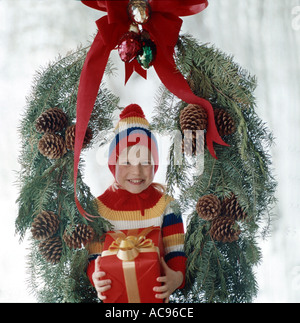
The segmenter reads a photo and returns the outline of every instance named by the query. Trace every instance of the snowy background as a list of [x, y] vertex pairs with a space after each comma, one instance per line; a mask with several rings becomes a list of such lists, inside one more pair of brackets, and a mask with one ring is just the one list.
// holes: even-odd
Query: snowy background
[[[277, 195], [279, 202], [276, 208], [277, 220], [274, 224], [272, 236], [268, 240], [260, 243], [263, 249], [263, 262], [257, 269], [257, 276], [260, 290], [256, 302], [300, 302], [300, 173], [299, 169], [300, 145], [300, 0], [210, 0], [210, 5], [205, 11], [195, 16], [184, 18], [182, 32], [188, 32], [204, 43], [211, 43], [225, 52], [234, 56], [237, 63], [258, 77], [259, 85], [256, 93], [258, 114], [268, 125], [276, 137], [276, 144], [272, 152], [276, 177], [279, 183]], [[0, 302], [35, 302], [34, 298], [28, 294], [26, 283], [26, 254], [28, 253], [26, 241], [20, 244], [15, 234], [14, 223], [17, 213], [16, 201], [18, 193], [16, 182], [16, 171], [18, 171], [19, 139], [17, 130], [26, 103], [25, 99], [30, 91], [35, 71], [57, 57], [59, 53], [64, 56], [68, 50], [75, 49], [81, 42], [84, 46], [96, 32], [95, 22], [102, 14], [83, 5], [76, 0], [0, 0], [0, 119], [1, 143], [0, 194], [1, 204], [0, 227]], [[134, 102], [144, 106], [147, 118], [151, 119], [151, 108], [158, 83], [156, 75], [150, 70], [148, 82], [138, 76], [131, 79], [125, 89], [123, 85], [123, 68], [120, 64], [119, 75], [111, 85], [112, 90], [120, 96], [123, 106]], [[95, 151], [87, 155], [89, 167], [86, 172], [86, 180], [95, 195], [100, 195], [105, 188], [99, 178], [95, 181], [93, 174], [99, 169], [99, 152]], [[163, 182], [163, 167], [155, 180]]]

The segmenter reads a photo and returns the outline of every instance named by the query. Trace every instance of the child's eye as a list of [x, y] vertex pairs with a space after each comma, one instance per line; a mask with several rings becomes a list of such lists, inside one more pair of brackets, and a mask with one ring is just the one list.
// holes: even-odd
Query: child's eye
[[122, 161], [120, 161], [120, 165], [124, 165], [122, 166], [126, 165], [124, 166], [130, 165], [130, 162], [126, 160]]
[[141, 164], [142, 165], [144, 166], [151, 165], [151, 161], [147, 160], [148, 161], [142, 161]]

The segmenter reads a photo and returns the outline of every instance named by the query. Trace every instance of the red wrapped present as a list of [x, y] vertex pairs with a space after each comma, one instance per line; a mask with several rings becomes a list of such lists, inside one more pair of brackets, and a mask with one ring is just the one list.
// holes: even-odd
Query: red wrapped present
[[155, 297], [156, 292], [152, 291], [154, 286], [160, 286], [156, 279], [161, 275], [161, 270], [160, 259], [162, 248], [161, 232], [159, 227], [151, 227], [143, 229], [115, 231], [107, 232], [104, 245], [104, 251], [102, 252], [100, 265], [101, 271], [105, 271], [106, 276], [102, 278], [112, 280], [111, 289], [103, 293], [106, 297], [105, 303], [161, 303], [164, 301]]

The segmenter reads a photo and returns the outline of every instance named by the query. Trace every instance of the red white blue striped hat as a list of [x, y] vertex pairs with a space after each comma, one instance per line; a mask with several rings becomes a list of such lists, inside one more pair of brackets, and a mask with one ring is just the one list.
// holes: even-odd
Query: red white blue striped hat
[[144, 146], [148, 147], [151, 153], [152, 157], [152, 161], [154, 164], [154, 171], [156, 172], [158, 168], [159, 163], [158, 146], [157, 141], [154, 135], [149, 128], [149, 123], [146, 119], [144, 113], [142, 109], [139, 105], [135, 104], [131, 104], [122, 111], [120, 115], [120, 119], [115, 129], [115, 136], [113, 140], [110, 145], [109, 152], [108, 166], [114, 176], [115, 176], [115, 166], [118, 160], [119, 156], [124, 149], [138, 144]]

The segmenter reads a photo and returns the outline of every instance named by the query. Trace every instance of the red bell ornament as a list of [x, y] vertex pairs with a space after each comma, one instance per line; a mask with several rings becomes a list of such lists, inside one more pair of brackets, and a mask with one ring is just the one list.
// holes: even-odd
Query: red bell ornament
[[131, 31], [130, 31], [123, 35], [119, 42], [118, 48], [118, 52], [121, 59], [123, 61], [126, 63], [130, 63], [131, 62], [138, 56], [142, 49], [141, 37], [138, 33]]
[[151, 13], [151, 8], [149, 2], [146, 0], [130, 0], [128, 6], [127, 11], [128, 9], [128, 14], [131, 20], [135, 23], [140, 24], [144, 24], [149, 20]]

